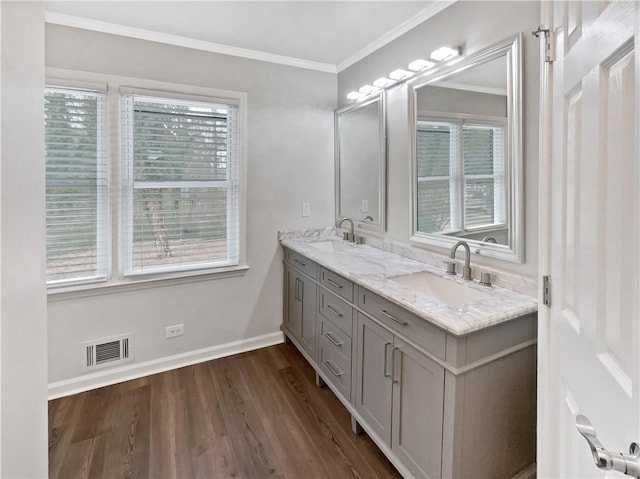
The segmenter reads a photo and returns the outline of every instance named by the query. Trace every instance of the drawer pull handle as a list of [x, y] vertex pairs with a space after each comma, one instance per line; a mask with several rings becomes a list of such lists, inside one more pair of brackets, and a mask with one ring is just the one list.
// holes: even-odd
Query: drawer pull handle
[[341, 285], [334, 281], [329, 278], [326, 278], [326, 281], [333, 286], [339, 289], [343, 289], [343, 285]]
[[326, 332], [325, 335], [329, 340], [331, 342], [335, 345], [335, 346], [340, 347], [344, 344], [344, 343], [345, 342], [338, 339], [337, 340], [331, 332]]
[[403, 326], [407, 326], [408, 324], [409, 323], [405, 321], [397, 318], [393, 316], [386, 311], [384, 310], [379, 311], [385, 316], [390, 319], [399, 324]]
[[342, 313], [330, 304], [327, 304], [327, 308], [329, 309], [337, 315], [337, 316], [342, 317], [343, 317], [343, 313]]
[[294, 262], [298, 263], [299, 264], [303, 267], [306, 267], [306, 263], [305, 263], [301, 261], [296, 258], [294, 258]]
[[336, 376], [339, 377], [343, 375], [345, 373], [338, 368], [334, 364], [331, 360], [328, 360], [324, 363], [328, 369]]

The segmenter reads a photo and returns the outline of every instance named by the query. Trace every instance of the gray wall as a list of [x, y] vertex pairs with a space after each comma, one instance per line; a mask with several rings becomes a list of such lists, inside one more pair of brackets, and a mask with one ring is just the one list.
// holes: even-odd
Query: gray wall
[[[346, 94], [398, 68], [403, 68], [417, 58], [426, 58], [430, 52], [443, 45], [461, 45], [464, 53], [472, 53], [506, 38], [518, 32], [524, 32], [524, 153], [526, 238], [525, 249], [525, 263], [521, 265], [474, 256], [473, 262], [511, 271], [530, 277], [535, 277], [537, 272], [538, 170], [539, 53], [538, 41], [528, 33], [540, 22], [540, 2], [493, 2], [459, 1], [387, 45], [338, 74], [338, 102], [342, 105], [347, 104]], [[408, 113], [408, 94], [406, 84], [401, 84], [387, 90], [387, 140], [388, 156], [387, 237], [399, 241], [408, 242], [410, 234], [410, 137]]]
[[[46, 25], [46, 66], [103, 73], [247, 92], [248, 96], [247, 215], [247, 262], [251, 268], [245, 276], [118, 293], [79, 297], [62, 301], [49, 301], [49, 382], [55, 382], [81, 375], [79, 349], [81, 341], [110, 336], [131, 331], [135, 333], [135, 358], [138, 363], [249, 338], [278, 331], [282, 320], [282, 259], [276, 230], [331, 224], [334, 216], [333, 151], [333, 111], [336, 106], [336, 75], [311, 71], [117, 36], [52, 25]], [[177, 323], [185, 323], [185, 336], [170, 340], [164, 340], [164, 327]], [[311, 217], [302, 219], [301, 213], [302, 202], [311, 202]]]
[[1, 378], [0, 409], [0, 478], [29, 478], [46, 477], [48, 473], [47, 430], [47, 332], [45, 279], [44, 136], [43, 120], [44, 38], [44, 13], [42, 2], [0, 2], [1, 29], [1, 116], [0, 237], [0, 297], [0, 364]]
[[498, 95], [427, 85], [418, 89], [417, 100], [416, 99], [418, 113], [427, 112], [439, 112], [454, 113], [484, 116], [507, 117], [507, 96]]

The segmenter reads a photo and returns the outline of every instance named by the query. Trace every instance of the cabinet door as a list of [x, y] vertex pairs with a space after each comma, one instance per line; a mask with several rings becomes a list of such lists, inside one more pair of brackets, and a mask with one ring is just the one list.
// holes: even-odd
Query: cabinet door
[[391, 434], [392, 385], [391, 380], [392, 367], [393, 334], [366, 317], [357, 313], [357, 329], [356, 404], [356, 409], [362, 416], [366, 423], [386, 444], [390, 444]]
[[286, 326], [289, 333], [296, 339], [300, 339], [302, 331], [302, 304], [300, 293], [300, 278], [298, 273], [293, 268], [287, 267], [286, 275], [287, 283], [287, 303]]
[[416, 477], [431, 478], [441, 478], [444, 390], [445, 369], [399, 338], [395, 336], [393, 354], [393, 370], [392, 449]]
[[316, 359], [316, 321], [317, 299], [317, 291], [316, 284], [302, 275], [299, 275], [299, 294], [301, 305], [301, 323], [300, 341], [301, 345], [314, 360]]

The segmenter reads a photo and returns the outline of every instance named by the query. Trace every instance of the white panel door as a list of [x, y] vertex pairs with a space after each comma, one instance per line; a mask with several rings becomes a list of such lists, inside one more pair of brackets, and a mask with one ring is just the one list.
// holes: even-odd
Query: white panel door
[[556, 2], [542, 4], [555, 42], [555, 60], [548, 68], [546, 100], [543, 107], [541, 129], [548, 132], [543, 146], [548, 156], [541, 170], [541, 230], [542, 236], [541, 273], [551, 275], [551, 307], [541, 310], [540, 332], [538, 478], [624, 477], [621, 473], [604, 471], [596, 467], [587, 443], [576, 430], [576, 414], [584, 414], [591, 421], [603, 446], [617, 453], [627, 453], [631, 441], [640, 442], [639, 272], [639, 241], [638, 54], [639, 3], [635, 1]]

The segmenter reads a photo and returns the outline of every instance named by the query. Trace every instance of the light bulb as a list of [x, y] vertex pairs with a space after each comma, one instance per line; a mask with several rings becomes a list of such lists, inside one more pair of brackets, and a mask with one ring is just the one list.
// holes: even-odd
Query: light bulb
[[422, 59], [418, 59], [408, 64], [408, 69], [416, 72], [424, 70], [433, 66], [434, 64], [435, 63]]
[[413, 72], [401, 69], [397, 69], [397, 70], [392, 71], [389, 75], [390, 78], [394, 80], [400, 81], [410, 77], [413, 75]]
[[373, 86], [380, 88], [385, 88], [392, 85], [396, 83], [396, 81], [390, 79], [385, 77], [381, 77], [377, 79], [373, 82]]
[[431, 59], [438, 61], [444, 61], [460, 55], [459, 49], [454, 49], [447, 47], [441, 47], [431, 53]]
[[347, 94], [347, 99], [352, 100], [359, 100], [359, 99], [364, 96], [360, 93], [356, 91], [353, 91]]
[[367, 84], [360, 87], [359, 92], [364, 95], [368, 95], [376, 92], [380, 90], [380, 88], [370, 85]]

